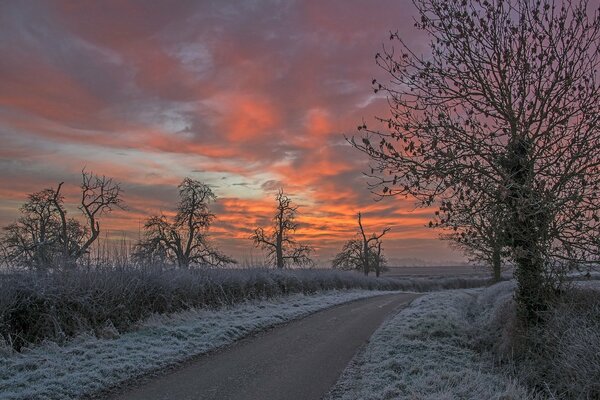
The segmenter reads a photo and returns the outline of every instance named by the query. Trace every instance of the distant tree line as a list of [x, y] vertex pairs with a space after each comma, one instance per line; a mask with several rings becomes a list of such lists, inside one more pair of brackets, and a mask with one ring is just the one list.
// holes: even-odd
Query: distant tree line
[[[21, 215], [16, 222], [4, 227], [0, 239], [0, 257], [5, 264], [40, 271], [75, 269], [84, 255], [89, 255], [92, 246], [100, 236], [100, 219], [115, 209], [125, 209], [121, 185], [110, 178], [83, 171], [79, 209], [81, 214], [80, 218], [71, 217], [67, 211], [62, 193], [64, 183], [59, 183], [56, 189], [50, 188], [29, 195], [27, 202], [20, 208]], [[175, 208], [175, 215], [170, 218], [163, 213], [149, 217], [144, 224], [142, 236], [132, 249], [131, 260], [138, 265], [171, 265], [178, 268], [205, 267], [219, 267], [236, 264], [236, 260], [219, 251], [209, 238], [209, 230], [216, 217], [209, 207], [218, 198], [208, 185], [197, 180], [185, 178], [178, 187], [179, 200]], [[281, 188], [276, 195], [276, 210], [269, 228], [257, 227], [249, 238], [258, 247], [266, 251], [268, 264], [279, 269], [295, 266], [310, 267], [315, 264], [310, 255], [314, 250], [311, 246], [298, 242], [294, 235], [299, 225], [296, 220], [298, 208]], [[382, 253], [381, 239], [389, 228], [379, 235], [366, 236], [359, 212], [358, 219], [360, 236], [348, 242], [333, 261], [333, 268], [357, 270], [367, 274], [374, 271], [378, 277], [385, 267], [385, 259]]]

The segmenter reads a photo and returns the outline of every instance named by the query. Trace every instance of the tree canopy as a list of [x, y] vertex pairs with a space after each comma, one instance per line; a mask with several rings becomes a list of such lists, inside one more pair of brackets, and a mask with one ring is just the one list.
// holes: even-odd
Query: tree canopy
[[588, 15], [588, 1], [510, 0], [414, 0], [419, 16], [414, 25], [430, 38], [428, 53], [421, 55], [411, 49], [397, 32], [390, 34], [392, 44], [376, 55], [376, 61], [388, 76], [388, 81], [373, 81], [375, 92], [384, 92], [388, 97], [390, 116], [378, 118], [382, 128], [369, 128], [364, 122], [359, 128], [363, 137], [350, 139], [353, 145], [372, 159], [371, 189], [384, 196], [405, 196], [415, 198], [420, 206], [438, 206], [439, 216], [431, 224], [454, 231], [464, 244], [490, 245], [478, 240], [481, 224], [494, 225], [517, 268], [519, 311], [524, 318], [536, 320], [548, 298], [557, 288], [566, 269], [599, 260], [600, 192], [598, 178], [600, 170], [600, 135], [599, 122], [600, 86], [598, 80], [600, 29], [600, 12]]

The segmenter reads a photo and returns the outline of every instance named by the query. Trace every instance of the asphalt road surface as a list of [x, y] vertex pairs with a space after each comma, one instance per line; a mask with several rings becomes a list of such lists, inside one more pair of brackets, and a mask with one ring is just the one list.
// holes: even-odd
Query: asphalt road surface
[[242, 340], [222, 350], [200, 358], [166, 375], [160, 376], [140, 386], [126, 390], [111, 398], [122, 400], [195, 400], [200, 399], [231, 400], [296, 400], [321, 399], [335, 383], [354, 355], [389, 315], [420, 295], [414, 294], [391, 294], [350, 302], [310, 315], [304, 318]]

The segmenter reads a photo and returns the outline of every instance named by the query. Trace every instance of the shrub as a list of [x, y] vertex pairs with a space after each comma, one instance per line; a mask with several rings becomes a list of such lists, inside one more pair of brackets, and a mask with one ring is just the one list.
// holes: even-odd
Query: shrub
[[157, 269], [104, 269], [46, 274], [26, 273], [0, 274], [0, 337], [15, 349], [48, 339], [60, 342], [81, 332], [90, 331], [102, 336], [108, 327], [122, 332], [129, 329], [137, 322], [155, 313], [164, 314], [195, 308], [230, 305], [254, 299], [262, 299], [294, 293], [313, 293], [324, 290], [341, 290], [355, 288], [374, 290], [429, 290], [481, 286], [487, 282], [483, 278], [399, 279], [366, 277], [358, 273], [329, 270], [275, 270], [246, 268], [242, 269], [169, 270]]
[[529, 384], [556, 398], [573, 399], [600, 399], [600, 292], [588, 289], [574, 289], [563, 296], [560, 302], [553, 307], [546, 315], [546, 324], [529, 329], [526, 333], [527, 350], [520, 360], [520, 372]]

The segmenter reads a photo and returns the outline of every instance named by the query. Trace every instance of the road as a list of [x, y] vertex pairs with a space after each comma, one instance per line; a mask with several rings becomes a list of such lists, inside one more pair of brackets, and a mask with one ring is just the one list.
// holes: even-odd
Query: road
[[306, 400], [322, 398], [335, 383], [358, 349], [367, 342], [369, 338], [386, 317], [419, 296], [407, 293], [378, 296], [344, 304], [316, 313], [304, 318], [242, 340], [222, 350], [200, 358], [166, 375], [160, 376], [146, 383], [113, 396], [114, 400], [190, 400], [207, 399], [224, 400], [228, 399], [243, 400]]

